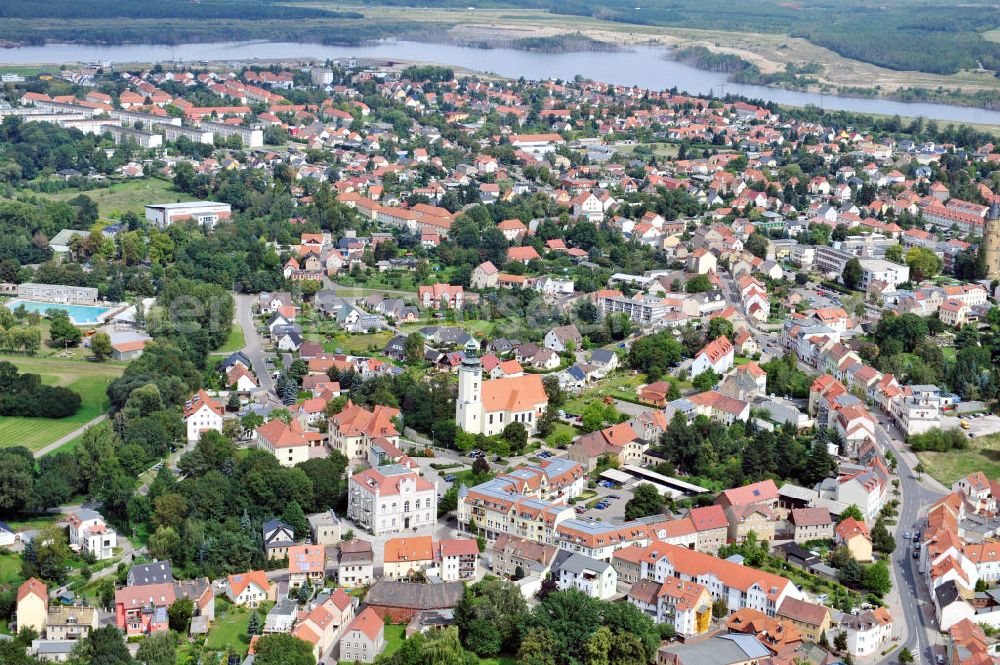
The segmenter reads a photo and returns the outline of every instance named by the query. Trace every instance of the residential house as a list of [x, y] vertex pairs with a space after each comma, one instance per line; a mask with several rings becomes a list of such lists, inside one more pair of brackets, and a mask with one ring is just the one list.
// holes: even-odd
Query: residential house
[[342, 534], [342, 528], [341, 521], [332, 509], [330, 510], [313, 514], [307, 516], [310, 526], [313, 543], [319, 545], [335, 545], [340, 542]]
[[401, 411], [392, 407], [377, 405], [370, 411], [359, 405], [355, 405], [350, 399], [343, 410], [329, 419], [328, 435], [330, 448], [339, 452], [352, 461], [362, 461], [367, 458], [369, 445], [375, 438], [384, 438], [394, 444], [398, 444], [399, 433], [392, 421]]
[[847, 517], [836, 526], [835, 533], [835, 542], [839, 545], [845, 545], [850, 551], [855, 560], [862, 562], [872, 562], [873, 554], [872, 541], [866, 524], [862, 521], [857, 520], [853, 517]]
[[710, 370], [721, 376], [727, 372], [733, 365], [735, 353], [733, 345], [725, 336], [721, 336], [708, 344], [696, 353], [691, 365], [690, 376], [695, 377], [706, 371]]
[[267, 600], [274, 600], [275, 592], [275, 586], [269, 581], [265, 572], [260, 570], [231, 575], [226, 578], [225, 585], [226, 594], [230, 602], [234, 604], [254, 608], [258, 607], [261, 603]]
[[367, 607], [354, 618], [346, 628], [340, 642], [339, 661], [373, 663], [375, 659], [385, 648], [384, 623], [382, 619], [372, 607]]
[[840, 627], [847, 635], [847, 650], [854, 658], [861, 658], [873, 655], [885, 648], [892, 635], [893, 621], [888, 608], [880, 607], [872, 610], [865, 610], [858, 614], [844, 614], [841, 620]]
[[299, 587], [308, 582], [314, 588], [321, 588], [325, 579], [326, 565], [325, 546], [316, 544], [312, 545], [294, 545], [288, 548], [288, 582], [290, 587]]
[[80, 509], [72, 514], [69, 519], [69, 540], [71, 547], [76, 547], [81, 552], [86, 552], [99, 561], [114, 557], [114, 550], [117, 546], [117, 535], [115, 530], [105, 522], [103, 517], [95, 511], [88, 509]]
[[262, 535], [264, 550], [268, 559], [279, 559], [286, 558], [289, 553], [289, 548], [295, 544], [294, 531], [292, 527], [279, 519], [273, 519], [264, 523], [262, 530]]
[[17, 625], [19, 631], [29, 627], [39, 634], [43, 634], [46, 626], [47, 610], [49, 597], [45, 583], [33, 576], [19, 586], [16, 603]]
[[776, 615], [779, 618], [791, 621], [808, 641], [818, 643], [822, 637], [831, 626], [832, 620], [830, 610], [823, 605], [789, 597], [784, 600], [778, 609]]
[[828, 540], [834, 537], [834, 523], [827, 507], [817, 507], [815, 508], [805, 508], [791, 509], [789, 521], [793, 529], [793, 538], [794, 542], [801, 544], [814, 540]]
[[223, 432], [224, 405], [211, 397], [201, 388], [185, 406], [184, 415], [186, 426], [188, 443], [199, 441], [202, 432], [207, 431]]
[[605, 600], [611, 597], [616, 593], [617, 585], [617, 574], [613, 566], [605, 561], [596, 560], [581, 554], [570, 554], [566, 552], [560, 552], [553, 564], [553, 573], [558, 590], [564, 590], [575, 589], [592, 598]]
[[169, 631], [168, 609], [176, 599], [172, 582], [139, 586], [125, 586], [115, 592], [115, 625], [125, 632], [126, 636], [147, 635]]
[[337, 567], [338, 583], [342, 586], [348, 588], [355, 588], [370, 585], [374, 579], [374, 553], [370, 542], [356, 538], [348, 541], [341, 541], [337, 547]]
[[579, 350], [582, 346], [582, 335], [574, 324], [562, 326], [558, 326], [548, 331], [544, 338], [544, 347], [550, 349], [557, 353], [561, 353], [565, 352], [571, 348]]

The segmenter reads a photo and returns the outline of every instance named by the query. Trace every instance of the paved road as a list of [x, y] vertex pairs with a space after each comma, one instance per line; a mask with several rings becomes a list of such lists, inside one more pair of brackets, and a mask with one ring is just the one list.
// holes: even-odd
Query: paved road
[[85, 432], [84, 431], [108, 418], [107, 414], [102, 414], [64, 436], [36, 451], [33, 454], [36, 459], [40, 458], [54, 451]]
[[[883, 414], [876, 414], [877, 421], [876, 432], [878, 442], [892, 450], [897, 460], [897, 471], [900, 482], [901, 503], [895, 536], [898, 543], [890, 565], [893, 575], [894, 588], [889, 600], [895, 616], [895, 624], [903, 629], [901, 646], [911, 649], [919, 663], [934, 663], [931, 635], [937, 633], [930, 597], [923, 578], [917, 571], [918, 561], [912, 558], [912, 543], [903, 538], [903, 532], [920, 530], [928, 506], [945, 494], [944, 488], [937, 482], [925, 476], [918, 479], [912, 468], [918, 463], [913, 453], [903, 450], [903, 443], [895, 435], [895, 430]], [[895, 651], [883, 660], [895, 659]], [[902, 617], [897, 616], [900, 608], [902, 612]]]
[[245, 344], [242, 351], [251, 361], [254, 372], [257, 376], [260, 388], [270, 393], [274, 393], [274, 383], [265, 361], [267, 355], [263, 350], [261, 338], [257, 332], [252, 310], [254, 298], [248, 295], [236, 295], [236, 319], [244, 334]]

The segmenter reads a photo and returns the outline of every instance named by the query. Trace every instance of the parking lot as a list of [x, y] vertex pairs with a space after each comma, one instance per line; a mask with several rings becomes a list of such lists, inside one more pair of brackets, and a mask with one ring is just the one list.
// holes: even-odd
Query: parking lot
[[[970, 438], [977, 438], [987, 436], [993, 434], [1000, 433], [1000, 416], [989, 414], [973, 414], [971, 415], [943, 418], [943, 424], [947, 427], [957, 427], [965, 431]], [[968, 427], [963, 426], [964, 422]]]

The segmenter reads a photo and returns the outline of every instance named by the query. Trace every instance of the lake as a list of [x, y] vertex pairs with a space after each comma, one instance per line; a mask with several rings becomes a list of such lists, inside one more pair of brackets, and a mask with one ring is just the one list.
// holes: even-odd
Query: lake
[[913, 103], [818, 94], [728, 82], [726, 74], [701, 70], [666, 58], [667, 50], [659, 48], [640, 48], [617, 52], [538, 53], [503, 48], [489, 49], [405, 41], [388, 41], [356, 47], [284, 42], [242, 42], [169, 45], [127, 45], [115, 46], [52, 44], [0, 50], [0, 64], [53, 64], [102, 61], [125, 63], [187, 62], [229, 60], [247, 62], [258, 59], [293, 59], [376, 58], [393, 60], [430, 62], [498, 74], [505, 77], [538, 80], [551, 78], [570, 79], [578, 75], [598, 81], [622, 85], [634, 85], [657, 90], [673, 88], [695, 95], [722, 95], [729, 93], [792, 106], [817, 106], [825, 109], [913, 117], [920, 116], [940, 121], [1000, 125], [1000, 112], [945, 104]]

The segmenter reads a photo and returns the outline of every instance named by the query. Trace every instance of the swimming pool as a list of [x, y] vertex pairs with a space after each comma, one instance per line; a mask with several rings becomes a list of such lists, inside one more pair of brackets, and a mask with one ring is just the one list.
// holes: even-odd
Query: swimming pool
[[111, 306], [70, 305], [55, 303], [49, 303], [20, 299], [16, 299], [6, 303], [6, 307], [12, 311], [23, 305], [28, 312], [38, 312], [44, 315], [50, 310], [66, 310], [72, 322], [77, 325], [92, 325], [102, 322], [101, 317], [111, 310]]

